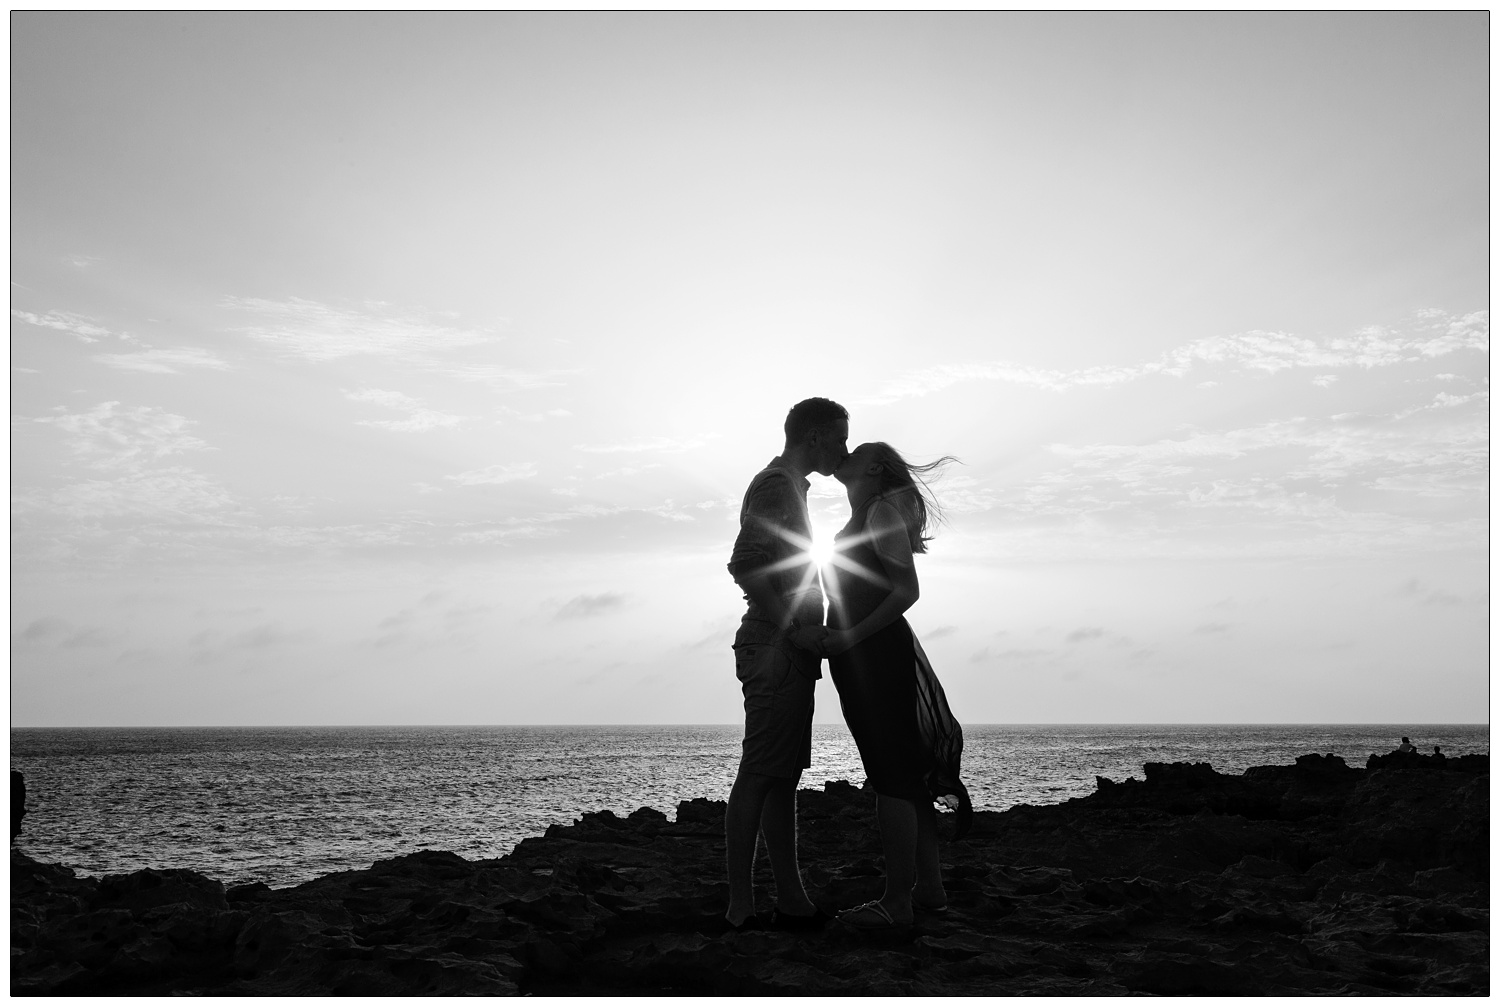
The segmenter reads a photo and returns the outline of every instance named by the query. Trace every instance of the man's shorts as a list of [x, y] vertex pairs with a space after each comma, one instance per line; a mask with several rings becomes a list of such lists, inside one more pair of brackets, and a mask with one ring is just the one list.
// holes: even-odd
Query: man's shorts
[[780, 778], [795, 778], [811, 764], [811, 735], [816, 665], [812, 674], [799, 670], [790, 656], [775, 643], [743, 645], [735, 648], [736, 672], [743, 689], [746, 720], [740, 771]]

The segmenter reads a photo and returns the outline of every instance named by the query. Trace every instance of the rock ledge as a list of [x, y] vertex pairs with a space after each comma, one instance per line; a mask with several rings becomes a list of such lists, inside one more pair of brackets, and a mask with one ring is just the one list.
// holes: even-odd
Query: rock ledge
[[[524, 841], [504, 858], [471, 862], [451, 853], [428, 850], [277, 891], [258, 884], [231, 888], [186, 870], [147, 870], [92, 880], [12, 852], [12, 994], [108, 995], [797, 994], [917, 995], [1268, 994], [1485, 995], [1488, 991], [1488, 758], [1373, 757], [1367, 768], [1352, 768], [1336, 757], [1307, 755], [1291, 766], [1255, 767], [1236, 777], [1204, 764], [1147, 764], [1144, 781], [1099, 779], [1096, 794], [1057, 805], [978, 813], [970, 836], [943, 849], [951, 907], [895, 934], [858, 933], [836, 924], [821, 933], [719, 932], [724, 903], [722, 802], [684, 801], [673, 821], [648, 808], [621, 819], [606, 810]], [[800, 792], [801, 857], [809, 890], [829, 910], [878, 897], [881, 871], [871, 795], [844, 782]], [[765, 864], [758, 890], [770, 891]]]

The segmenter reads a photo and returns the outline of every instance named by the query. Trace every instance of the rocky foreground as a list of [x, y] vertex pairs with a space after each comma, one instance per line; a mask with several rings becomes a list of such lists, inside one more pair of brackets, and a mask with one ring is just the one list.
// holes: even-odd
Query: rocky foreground
[[[1331, 756], [1308, 755], [1292, 766], [1255, 767], [1238, 776], [1219, 775], [1206, 764], [1147, 764], [1144, 781], [1099, 779], [1096, 794], [1057, 805], [978, 813], [969, 837], [943, 847], [950, 909], [890, 933], [858, 932], [837, 923], [818, 933], [721, 932], [724, 804], [700, 799], [679, 804], [675, 823], [647, 808], [622, 819], [605, 811], [523, 842], [506, 858], [471, 862], [449, 852], [425, 851], [278, 891], [259, 885], [228, 888], [187, 870], [147, 870], [95, 880], [12, 852], [12, 994], [349, 994], [1339, 994], [1486, 995], [1488, 991], [1488, 758], [1375, 757], [1361, 770]], [[882, 884], [872, 794], [840, 782], [800, 794], [802, 864], [814, 900], [831, 910], [876, 898]]]

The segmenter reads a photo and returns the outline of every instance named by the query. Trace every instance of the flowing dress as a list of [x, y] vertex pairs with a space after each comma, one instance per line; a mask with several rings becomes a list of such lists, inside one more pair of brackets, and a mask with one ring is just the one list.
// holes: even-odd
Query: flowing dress
[[[830, 675], [838, 692], [845, 720], [853, 737], [873, 789], [880, 795], [918, 802], [940, 801], [958, 811], [957, 835], [966, 832], [973, 816], [969, 796], [959, 777], [963, 740], [961, 727], [951, 713], [944, 692], [904, 616], [840, 654], [829, 658]], [[873, 499], [859, 509], [836, 537], [839, 559], [828, 571], [830, 609], [828, 625], [839, 630], [853, 627], [876, 609], [892, 590], [884, 564], [865, 531]]]

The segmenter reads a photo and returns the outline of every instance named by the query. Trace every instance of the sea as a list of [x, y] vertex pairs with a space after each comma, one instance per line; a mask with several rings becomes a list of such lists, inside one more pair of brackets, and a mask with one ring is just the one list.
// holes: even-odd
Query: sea
[[[26, 774], [28, 812], [15, 846], [37, 860], [68, 865], [82, 875], [99, 876], [149, 868], [187, 868], [230, 885], [258, 882], [281, 888], [424, 849], [449, 850], [471, 860], [503, 856], [524, 838], [606, 808], [622, 816], [645, 806], [673, 815], [679, 801], [695, 798], [725, 799], [734, 778], [742, 729], [739, 725], [541, 726], [174, 728], [27, 728], [11, 732], [11, 767]], [[1360, 767], [1371, 753], [1390, 752], [1405, 734], [1425, 753], [1438, 744], [1448, 756], [1489, 752], [1489, 725], [965, 725], [964, 777], [977, 808], [1000, 811], [1019, 804], [1052, 804], [1094, 792], [1096, 776], [1142, 778], [1144, 762], [1208, 762], [1221, 772], [1238, 773], [1253, 765], [1291, 764], [1302, 753], [1333, 753]], [[811, 769], [804, 773], [802, 787], [838, 780], [862, 785], [865, 776], [851, 738], [843, 725], [815, 725]]]

